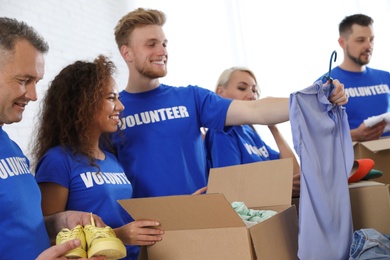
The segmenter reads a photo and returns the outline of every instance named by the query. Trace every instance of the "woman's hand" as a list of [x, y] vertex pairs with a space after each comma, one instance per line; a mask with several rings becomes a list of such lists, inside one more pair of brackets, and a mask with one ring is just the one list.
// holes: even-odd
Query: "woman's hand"
[[124, 244], [129, 245], [141, 245], [139, 246], [148, 245], [152, 245], [157, 242], [162, 240], [162, 236], [164, 233], [164, 231], [156, 227], [160, 226], [159, 222], [151, 220], [136, 220], [125, 225], [119, 228], [114, 229], [115, 232], [118, 238], [122, 240]]

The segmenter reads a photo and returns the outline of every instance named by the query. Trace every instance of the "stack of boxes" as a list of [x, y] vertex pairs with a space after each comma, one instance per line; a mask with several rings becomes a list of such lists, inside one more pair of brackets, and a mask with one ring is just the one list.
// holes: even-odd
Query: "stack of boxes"
[[349, 185], [350, 191], [353, 220], [355, 230], [365, 228], [373, 228], [382, 233], [386, 234], [390, 234], [390, 200], [389, 196], [390, 174], [390, 138], [382, 138], [377, 140], [362, 142], [354, 142], [354, 153], [355, 159], [369, 158], [375, 161], [374, 169], [382, 171], [383, 173], [382, 177], [374, 179], [371, 181], [361, 181], [357, 183], [353, 183]]

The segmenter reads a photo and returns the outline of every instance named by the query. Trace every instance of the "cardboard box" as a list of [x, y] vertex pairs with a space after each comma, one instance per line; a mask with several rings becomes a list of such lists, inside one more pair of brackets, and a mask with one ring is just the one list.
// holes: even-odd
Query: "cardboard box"
[[227, 200], [222, 194], [208, 194], [204, 195], [193, 195], [171, 196], [124, 200], [118, 202], [131, 214], [134, 219], [153, 219], [158, 220], [161, 224], [161, 228], [165, 230], [163, 240], [152, 246], [147, 247], [147, 255], [149, 260], [204, 259], [253, 259], [251, 249], [250, 238], [246, 226]]
[[390, 184], [390, 138], [387, 137], [372, 141], [362, 142], [353, 142], [354, 149], [354, 153], [355, 159], [368, 158], [373, 159], [375, 163], [374, 169], [379, 170], [383, 172], [383, 176], [379, 178], [375, 179], [375, 181], [387, 184]]
[[373, 228], [382, 233], [390, 235], [390, 203], [389, 186], [382, 183], [371, 181], [361, 181], [349, 185], [354, 230], [358, 230], [364, 228]]
[[[211, 169], [207, 194], [197, 195], [166, 196], [162, 197], [122, 200], [119, 201], [123, 208], [131, 214], [134, 219], [154, 219], [160, 221], [161, 228], [165, 230], [163, 240], [152, 246], [148, 246], [142, 254], [143, 259], [155, 260], [210, 259], [236, 260], [257, 259], [297, 259], [298, 241], [298, 221], [295, 206], [291, 206], [292, 168], [292, 159], [284, 159], [215, 169]], [[247, 207], [255, 209], [268, 209], [278, 211], [276, 215], [257, 224], [248, 229], [231, 205], [232, 201], [243, 201]]]
[[291, 206], [293, 166], [292, 159], [286, 159], [267, 161], [221, 168], [215, 168], [210, 171], [209, 183], [207, 193], [223, 193], [229, 202], [240, 201], [244, 202], [247, 207], [256, 210], [273, 210], [278, 212], [278, 214], [249, 228], [256, 259], [298, 259], [297, 255], [298, 251], [298, 218], [295, 206]]

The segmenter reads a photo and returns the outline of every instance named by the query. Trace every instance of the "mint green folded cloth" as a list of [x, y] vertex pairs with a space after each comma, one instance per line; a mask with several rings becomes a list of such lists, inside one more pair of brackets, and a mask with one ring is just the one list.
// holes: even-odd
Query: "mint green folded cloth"
[[246, 221], [247, 222], [253, 222], [258, 223], [263, 221], [277, 214], [277, 212], [272, 210], [260, 210], [248, 209], [246, 205], [242, 202], [234, 202], [233, 201], [232, 206], [237, 213], [238, 213], [242, 220]]

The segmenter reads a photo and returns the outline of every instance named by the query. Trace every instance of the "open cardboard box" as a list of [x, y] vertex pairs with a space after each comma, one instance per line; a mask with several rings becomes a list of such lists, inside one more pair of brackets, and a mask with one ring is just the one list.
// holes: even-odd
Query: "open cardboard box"
[[353, 145], [354, 151], [354, 155], [355, 159], [368, 158], [373, 159], [375, 163], [374, 169], [379, 170], [383, 172], [383, 176], [379, 178], [375, 179], [375, 181], [387, 184], [390, 184], [390, 137], [385, 137], [377, 140], [362, 142], [354, 142]]
[[252, 259], [252, 254], [250, 245], [250, 238], [245, 225], [226, 199], [222, 194], [208, 194], [204, 195], [193, 195], [171, 196], [124, 200], [118, 202], [131, 214], [134, 219], [153, 219], [158, 220], [161, 224], [161, 228], [166, 231], [163, 236], [163, 240], [152, 246], [147, 247], [147, 259], [154, 260], [210, 259]]
[[244, 202], [247, 207], [253, 209], [273, 210], [279, 213], [249, 228], [249, 232], [251, 237], [256, 259], [298, 259], [297, 255], [298, 247], [298, 221], [297, 212], [295, 206], [291, 206], [292, 188], [293, 163], [291, 158], [226, 167], [210, 169], [209, 183], [207, 193], [223, 193], [229, 202], [240, 201]]
[[360, 181], [358, 182], [349, 184], [350, 197], [354, 230], [357, 230], [365, 228], [373, 228], [382, 233], [390, 235], [390, 203], [389, 186], [382, 183], [371, 181]]
[[[284, 159], [243, 165], [211, 169], [207, 194], [199, 195], [184, 195], [122, 200], [118, 201], [125, 210], [130, 213], [135, 220], [146, 219], [158, 220], [165, 231], [163, 240], [152, 246], [147, 246], [139, 258], [152, 260], [213, 259], [233, 260], [260, 259], [297, 259], [298, 239], [298, 221], [295, 206], [291, 206], [292, 168], [292, 159]], [[278, 214], [255, 225], [248, 229], [231, 205], [232, 201], [243, 201], [248, 208], [276, 210]]]

